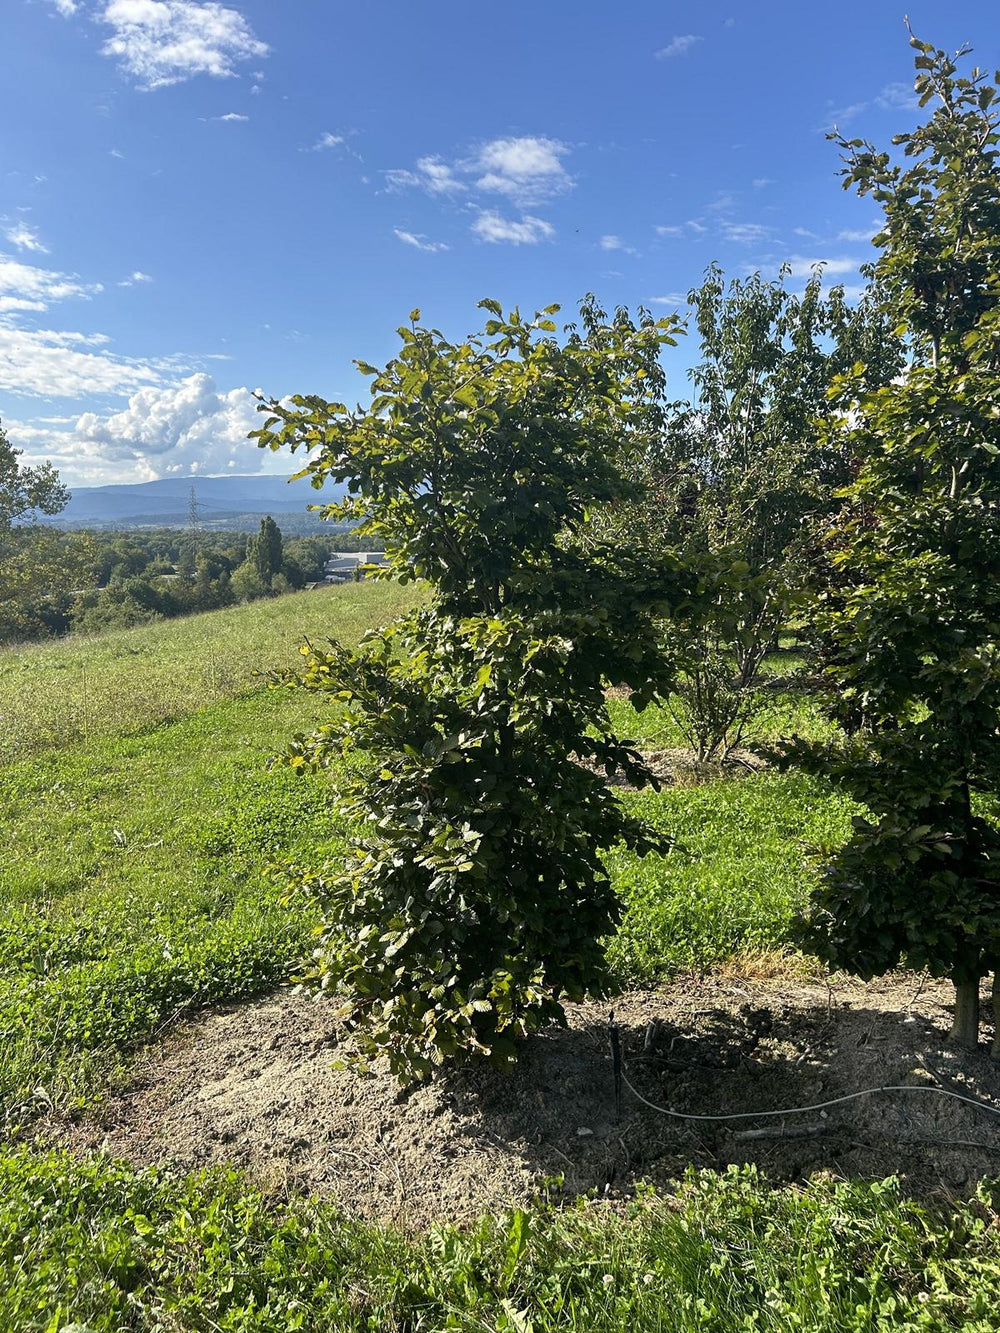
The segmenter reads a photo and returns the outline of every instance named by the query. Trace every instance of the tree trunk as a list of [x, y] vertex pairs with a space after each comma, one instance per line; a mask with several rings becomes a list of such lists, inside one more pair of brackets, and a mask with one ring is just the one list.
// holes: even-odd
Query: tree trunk
[[971, 981], [955, 981], [955, 1004], [954, 1019], [949, 1036], [953, 1043], [965, 1049], [974, 1050], [978, 1047], [979, 1025], [979, 978]]
[[1000, 965], [994, 972], [992, 992], [992, 1003], [994, 1015], [994, 1035], [991, 1054], [994, 1059], [1000, 1059]]

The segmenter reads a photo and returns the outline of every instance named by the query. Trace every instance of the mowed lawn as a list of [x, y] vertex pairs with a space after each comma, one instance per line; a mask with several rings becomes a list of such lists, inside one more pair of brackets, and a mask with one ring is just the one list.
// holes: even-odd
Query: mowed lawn
[[[301, 637], [353, 639], [412, 602], [413, 592], [384, 585], [353, 586], [0, 657], [0, 704], [8, 749], [0, 776], [0, 1098], [0, 1328], [55, 1333], [133, 1330], [470, 1330], [544, 1333], [551, 1329], [834, 1329], [987, 1327], [1000, 1294], [1000, 1259], [990, 1200], [939, 1220], [878, 1183], [775, 1191], [751, 1172], [692, 1177], [676, 1199], [638, 1201], [630, 1216], [540, 1210], [488, 1220], [466, 1235], [446, 1226], [411, 1241], [299, 1198], [280, 1205], [235, 1176], [176, 1177], [30, 1147], [37, 1115], [101, 1095], [137, 1046], [203, 1005], [257, 995], [287, 981], [307, 948], [314, 918], [305, 902], [287, 899], [288, 865], [339, 859], [344, 844], [327, 775], [298, 777], [275, 761], [291, 735], [322, 719], [322, 701], [294, 689], [269, 689], [260, 674], [292, 663]], [[846, 833], [850, 810], [844, 802], [800, 775], [772, 774], [624, 797], [677, 839], [673, 852], [643, 861], [614, 849], [607, 860], [623, 900], [623, 922], [608, 947], [620, 984], [645, 984], [745, 952], [781, 946], [813, 873], [805, 844]], [[618, 702], [615, 719], [627, 730], [653, 736], [667, 724]]]

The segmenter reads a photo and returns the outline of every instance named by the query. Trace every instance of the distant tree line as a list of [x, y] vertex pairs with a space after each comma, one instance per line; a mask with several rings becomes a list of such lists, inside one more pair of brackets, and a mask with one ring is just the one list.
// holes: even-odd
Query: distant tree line
[[[71, 532], [10, 521], [0, 537], [0, 644], [23, 642], [75, 632], [91, 633], [209, 610], [298, 590], [323, 578], [325, 562], [334, 550], [358, 549], [359, 540], [349, 533], [287, 538], [269, 515], [256, 534], [165, 528], [141, 532], [104, 530]], [[6, 456], [10, 473], [26, 478], [22, 489], [51, 506], [65, 504], [66, 494], [53, 475], [16, 467], [17, 454], [0, 431], [0, 464]]]

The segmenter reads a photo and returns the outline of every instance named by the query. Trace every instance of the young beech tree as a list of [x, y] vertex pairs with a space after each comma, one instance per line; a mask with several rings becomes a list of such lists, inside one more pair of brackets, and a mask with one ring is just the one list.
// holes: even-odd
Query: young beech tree
[[629, 686], [639, 707], [670, 689], [673, 674], [660, 653], [658, 620], [695, 610], [699, 579], [666, 553], [655, 566], [611, 544], [581, 542], [591, 509], [628, 491], [619, 460], [649, 429], [649, 365], [675, 328], [674, 320], [631, 322], [620, 316], [596, 336], [558, 338], [551, 307], [530, 322], [488, 300], [485, 332], [456, 345], [411, 317], [398, 356], [380, 370], [357, 363], [373, 379], [371, 404], [353, 411], [313, 396], [261, 405], [271, 416], [256, 436], [262, 446], [308, 450], [303, 476], [346, 484], [348, 499], [325, 509], [327, 515], [361, 520], [360, 533], [386, 548], [389, 577], [427, 580], [430, 602], [387, 629], [368, 635], [358, 650], [306, 648], [301, 684], [330, 696], [332, 721], [290, 747], [293, 767], [339, 765], [341, 803], [358, 833], [346, 871], [319, 869], [302, 877], [326, 909], [315, 957], [315, 980], [344, 997], [346, 1018], [362, 1056], [385, 1052], [400, 1075], [420, 1074], [461, 1053], [513, 1059], [516, 1037], [563, 1013], [559, 1000], [599, 989], [604, 975], [602, 939], [612, 928], [618, 907], [598, 852], [619, 841], [643, 853], [664, 840], [623, 810], [605, 775], [643, 776], [641, 757], [610, 730], [604, 697], [607, 683]]
[[833, 713], [848, 725], [849, 737], [827, 749], [796, 742], [787, 755], [837, 780], [869, 809], [844, 849], [831, 859], [810, 911], [808, 938], [827, 961], [867, 977], [892, 969], [901, 959], [954, 980], [957, 998], [952, 1038], [966, 1047], [978, 1042], [978, 982], [1000, 964], [1000, 842], [994, 808], [1000, 781], [1000, 172], [997, 155], [998, 87], [977, 70], [961, 78], [954, 58], [914, 39], [920, 105], [938, 103], [927, 123], [893, 141], [905, 154], [904, 164], [858, 140], [837, 139], [846, 156], [845, 180], [885, 209], [877, 271], [916, 356], [897, 382], [866, 393], [860, 368], [840, 381], [831, 440], [842, 444], [858, 465], [842, 517], [829, 538], [834, 581], [821, 609]]

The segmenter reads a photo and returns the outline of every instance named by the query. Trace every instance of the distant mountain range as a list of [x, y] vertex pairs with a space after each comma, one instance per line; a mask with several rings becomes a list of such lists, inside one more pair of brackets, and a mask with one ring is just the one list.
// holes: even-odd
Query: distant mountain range
[[306, 511], [309, 504], [328, 503], [340, 497], [341, 490], [328, 486], [318, 493], [304, 479], [291, 483], [282, 476], [252, 475], [242, 476], [168, 478], [150, 482], [74, 488], [66, 509], [47, 521], [65, 527], [110, 527], [187, 526], [191, 519], [191, 499], [193, 490], [200, 526], [207, 529], [234, 529], [255, 528], [263, 515], [271, 514], [280, 523], [284, 519], [289, 530], [317, 530], [322, 522]]

